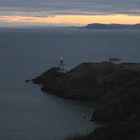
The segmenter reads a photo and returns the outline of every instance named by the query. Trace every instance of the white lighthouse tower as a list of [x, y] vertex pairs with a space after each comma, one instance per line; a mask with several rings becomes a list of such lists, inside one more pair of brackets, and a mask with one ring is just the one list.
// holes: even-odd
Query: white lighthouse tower
[[63, 57], [61, 57], [59, 63], [58, 67], [59, 71], [60, 72], [65, 73], [65, 69]]

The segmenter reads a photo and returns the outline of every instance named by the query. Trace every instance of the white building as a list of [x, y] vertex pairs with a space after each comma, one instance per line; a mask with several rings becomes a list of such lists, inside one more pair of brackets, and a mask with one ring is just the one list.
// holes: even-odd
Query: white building
[[57, 71], [64, 73], [65, 73], [65, 67], [63, 57], [61, 57], [59, 63], [58, 68], [59, 70]]

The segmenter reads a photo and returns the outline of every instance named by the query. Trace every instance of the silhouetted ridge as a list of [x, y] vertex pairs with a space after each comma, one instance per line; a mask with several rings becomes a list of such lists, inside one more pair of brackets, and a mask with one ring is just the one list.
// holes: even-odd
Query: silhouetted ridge
[[94, 24], [89, 24], [83, 28], [92, 29], [126, 29], [135, 30], [139, 30], [140, 28], [140, 24], [131, 25], [123, 24], [104, 24], [92, 23]]

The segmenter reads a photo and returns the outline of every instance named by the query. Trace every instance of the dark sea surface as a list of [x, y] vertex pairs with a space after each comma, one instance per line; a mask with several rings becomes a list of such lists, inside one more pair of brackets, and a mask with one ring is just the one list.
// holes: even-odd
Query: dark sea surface
[[60, 56], [63, 56], [67, 67], [71, 68], [82, 62], [97, 62], [106, 60], [110, 57], [121, 57], [124, 62], [140, 62], [140, 31], [117, 30], [113, 31], [73, 29], [49, 29], [45, 30], [39, 29], [30, 30], [26, 29], [18, 30], [10, 30], [6, 29], [4, 30], [0, 30], [0, 140], [60, 140], [67, 136], [79, 133], [86, 133], [94, 129], [96, 124], [87, 120], [90, 118], [84, 120], [83, 116], [88, 115], [90, 111], [94, 110], [91, 104], [74, 101], [70, 101], [58, 98], [40, 91], [40, 86], [25, 82], [26, 79], [35, 77], [53, 66], [57, 66]]

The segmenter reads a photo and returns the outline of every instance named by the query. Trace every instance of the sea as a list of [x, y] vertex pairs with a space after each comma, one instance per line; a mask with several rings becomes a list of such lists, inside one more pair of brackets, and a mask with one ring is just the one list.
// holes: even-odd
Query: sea
[[140, 31], [128, 30], [92, 30], [86, 29], [64, 28], [49, 28], [47, 29], [0, 29], [0, 140], [62, 140], [67, 137], [79, 134], [85, 134], [94, 130], [97, 125], [95, 122], [88, 121], [92, 118], [90, 113], [94, 111], [96, 107], [92, 103], [86, 102], [62, 99], [50, 94], [40, 91], [41, 85], [35, 85], [32, 83], [26, 83], [24, 80], [34, 78], [54, 66], [58, 66], [59, 60], [61, 56], [64, 58], [64, 62], [67, 68], [71, 69], [81, 63], [86, 62], [93, 62], [93, 63], [105, 61], [110, 57], [122, 58], [122, 62], [140, 62]]

